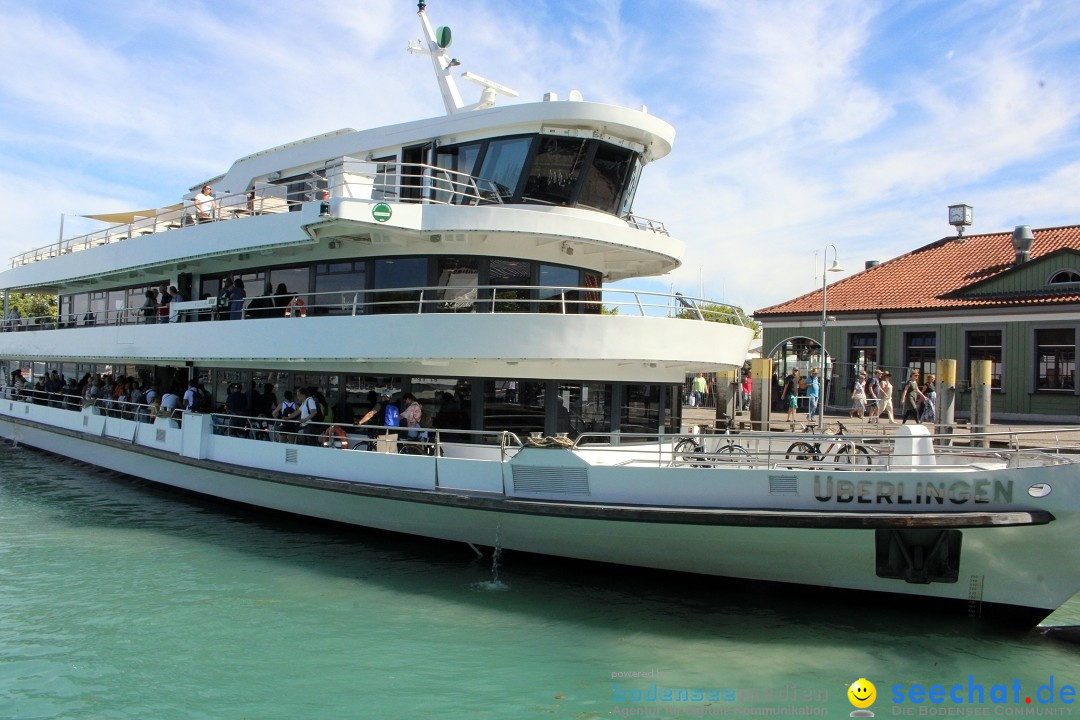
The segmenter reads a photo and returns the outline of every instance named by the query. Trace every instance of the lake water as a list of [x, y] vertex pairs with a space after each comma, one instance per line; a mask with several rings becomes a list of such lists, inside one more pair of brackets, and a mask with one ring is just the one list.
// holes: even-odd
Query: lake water
[[[991, 716], [1077, 713], [1061, 692], [1080, 685], [1080, 644], [1039, 631], [1021, 635], [994, 633], [967, 619], [868, 605], [865, 596], [778, 590], [726, 581], [505, 554], [495, 583], [489, 557], [479, 561], [468, 547], [262, 513], [161, 489], [4, 444], [0, 455], [0, 718], [517, 718], [702, 717], [759, 713], [847, 717], [853, 708], [846, 691], [855, 680], [866, 677], [877, 686], [876, 716], [943, 714], [948, 709]], [[912, 703], [907, 692], [962, 683], [961, 700]], [[1080, 626], [1080, 600], [1075, 599], [1051, 618], [1054, 623]], [[970, 705], [968, 684], [983, 687], [984, 703]], [[991, 702], [994, 685], [1007, 686], [1007, 702]], [[905, 694], [901, 705], [893, 701], [897, 684]], [[1052, 678], [1054, 701], [1043, 704]]]

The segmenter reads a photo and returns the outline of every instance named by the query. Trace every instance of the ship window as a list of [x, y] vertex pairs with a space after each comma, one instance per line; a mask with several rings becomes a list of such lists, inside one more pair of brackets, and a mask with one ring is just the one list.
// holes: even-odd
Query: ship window
[[[473, 312], [477, 301], [479, 261], [474, 257], [459, 257], [447, 256], [436, 259], [437, 283], [439, 287], [438, 302], [436, 309], [440, 312]], [[429, 312], [432, 308], [429, 304], [424, 310]]]
[[[619, 415], [619, 432], [637, 434], [657, 432], [661, 419], [661, 398], [667, 386], [651, 384], [628, 384], [623, 387], [622, 402]], [[624, 442], [641, 442], [656, 438], [631, 437], [624, 439]], [[671, 408], [667, 407], [667, 414], [670, 415]]]
[[396, 155], [375, 159], [377, 166], [374, 187], [372, 193], [372, 199], [377, 201], [387, 199], [394, 200], [398, 197], [396, 176], [397, 172]]
[[595, 154], [584, 182], [578, 204], [587, 207], [614, 214], [619, 206], [620, 196], [632, 170], [635, 155], [631, 150], [604, 143], [597, 143]]
[[545, 136], [540, 138], [538, 151], [531, 166], [523, 196], [527, 200], [553, 204], [565, 205], [571, 202], [573, 193], [581, 173], [586, 151], [585, 141], [581, 139]]
[[495, 312], [528, 312], [530, 296], [529, 290], [518, 286], [527, 286], [531, 284], [531, 264], [527, 261], [497, 259], [493, 258], [490, 262], [489, 284], [494, 286], [493, 291], [495, 295]]
[[643, 165], [639, 155], [635, 154], [633, 160], [629, 178], [618, 209], [617, 214], [620, 217], [624, 217], [630, 213], [635, 196]]
[[307, 295], [310, 285], [309, 267], [294, 267], [292, 268], [278, 268], [269, 271], [268, 276], [276, 294], [279, 285], [283, 283], [288, 293], [292, 294]]
[[558, 313], [578, 313], [579, 288], [580, 283], [580, 270], [568, 267], [540, 264], [539, 269], [539, 312]]
[[583, 313], [592, 314], [602, 314], [602, 276], [597, 273], [585, 271], [583, 274], [583, 281], [582, 286], [589, 289], [583, 293], [581, 309]]
[[527, 437], [530, 432], [545, 432], [544, 381], [502, 378], [495, 380], [484, 380], [483, 385], [483, 430], [491, 432], [511, 431], [521, 437]]
[[364, 312], [366, 273], [366, 261], [358, 261], [316, 265], [315, 292], [311, 300], [311, 313], [318, 315], [345, 315], [360, 314]]
[[[610, 384], [585, 382], [580, 384], [565, 384], [560, 386], [558, 391], [556, 413], [556, 432], [566, 432], [571, 437], [577, 439], [582, 433], [610, 433], [612, 388]], [[590, 438], [595, 442], [604, 442], [605, 438]]]
[[420, 288], [427, 285], [427, 258], [391, 258], [375, 260], [374, 281], [373, 287], [376, 291], [372, 298], [372, 311], [376, 314], [383, 314], [417, 312], [421, 291], [413, 288]]
[[478, 175], [478, 184], [481, 197], [487, 199], [496, 197], [508, 198], [515, 195], [532, 141], [531, 137], [518, 138], [490, 141], [487, 146], [482, 165]]
[[469, 185], [467, 176], [472, 177], [481, 146], [480, 142], [471, 144], [438, 149], [436, 164], [441, 168], [450, 172], [433, 177], [432, 184], [434, 189], [433, 200], [439, 203], [467, 203], [470, 196], [475, 195], [475, 190]]

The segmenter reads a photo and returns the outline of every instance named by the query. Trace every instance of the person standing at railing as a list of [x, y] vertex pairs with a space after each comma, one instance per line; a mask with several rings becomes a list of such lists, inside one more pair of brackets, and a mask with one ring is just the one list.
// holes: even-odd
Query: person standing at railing
[[213, 196], [213, 191], [210, 185], [205, 185], [198, 194], [195, 195], [193, 200], [196, 222], [201, 223], [213, 221], [217, 215], [217, 203]]
[[237, 277], [233, 282], [232, 289], [230, 295], [230, 320], [239, 320], [243, 318], [244, 304], [246, 297], [246, 293], [243, 280]]
[[168, 287], [166, 283], [162, 283], [158, 288], [157, 309], [158, 316], [157, 320], [159, 324], [164, 324], [169, 322], [169, 305], [172, 299], [168, 291]]

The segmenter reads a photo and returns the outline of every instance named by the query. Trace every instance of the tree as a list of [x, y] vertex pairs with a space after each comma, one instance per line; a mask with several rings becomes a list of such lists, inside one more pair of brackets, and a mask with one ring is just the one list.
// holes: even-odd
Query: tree
[[28, 293], [10, 293], [8, 297], [9, 309], [16, 309], [24, 320], [49, 317], [55, 324], [57, 313], [57, 299], [55, 295]]
[[741, 307], [735, 306], [720, 305], [711, 303], [701, 303], [693, 307], [684, 307], [679, 310], [675, 317], [685, 319], [698, 319], [698, 314], [700, 310], [701, 317], [707, 321], [738, 325], [744, 325], [753, 329], [755, 340], [761, 336], [761, 325], [747, 316]]

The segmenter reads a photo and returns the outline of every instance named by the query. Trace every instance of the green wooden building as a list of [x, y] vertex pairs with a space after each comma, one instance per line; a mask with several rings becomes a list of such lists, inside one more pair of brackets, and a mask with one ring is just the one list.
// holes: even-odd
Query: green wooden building
[[[1080, 226], [1030, 230], [1024, 225], [1012, 232], [948, 237], [829, 285], [825, 296], [825, 342], [831, 379], [828, 396], [830, 406], [847, 405], [854, 378], [861, 369], [889, 369], [898, 388], [913, 369], [935, 374], [938, 358], [957, 359], [957, 415], [964, 416], [970, 408], [970, 361], [992, 361], [992, 418], [1002, 421], [1017, 420], [1080, 422], [1080, 399], [1076, 379], [1077, 344], [1080, 339]], [[822, 367], [823, 292], [819, 290], [753, 313], [763, 328], [763, 355], [774, 359], [781, 378], [793, 368]]]

